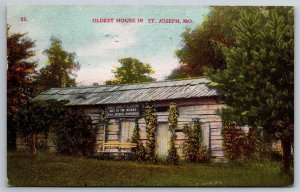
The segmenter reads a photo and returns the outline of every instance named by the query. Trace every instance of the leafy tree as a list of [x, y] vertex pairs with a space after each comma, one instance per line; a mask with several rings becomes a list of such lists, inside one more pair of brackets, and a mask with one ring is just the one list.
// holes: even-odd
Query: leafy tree
[[244, 7], [211, 7], [211, 10], [205, 21], [194, 29], [187, 29], [183, 32], [182, 37], [182, 49], [176, 50], [176, 54], [182, 64], [178, 68], [174, 69], [167, 79], [173, 79], [193, 77], [201, 76], [205, 73], [205, 68], [210, 67], [215, 69], [224, 67], [226, 63], [222, 52], [216, 44], [221, 43], [227, 46], [230, 46], [234, 44], [234, 40], [232, 34], [232, 29], [233, 21], [237, 20], [240, 11]]
[[149, 64], [145, 64], [134, 58], [124, 58], [119, 60], [119, 63], [121, 63], [121, 67], [116, 67], [116, 69], [112, 71], [114, 74], [115, 78], [111, 80], [106, 81], [106, 84], [119, 84], [132, 83], [151, 82], [156, 80], [148, 75], [150, 75], [154, 73], [154, 72]]
[[290, 159], [291, 155], [291, 144], [293, 143], [294, 123], [294, 10], [290, 7], [249, 8], [243, 11], [233, 28], [234, 36], [236, 44], [232, 47], [223, 46], [222, 51], [225, 57], [227, 65], [225, 69], [221, 70], [211, 71], [209, 74], [214, 83], [212, 85], [222, 91], [225, 96], [225, 101], [229, 107], [222, 112], [225, 120], [237, 122], [241, 125], [249, 125], [254, 128], [264, 130], [265, 133], [271, 134], [276, 138], [281, 140], [283, 151], [283, 171], [289, 172]]
[[7, 28], [7, 60], [8, 64], [7, 73], [7, 133], [7, 147], [10, 149], [14, 149], [16, 146], [16, 137], [15, 120], [15, 116], [17, 112], [21, 106], [27, 103], [32, 96], [34, 76], [36, 73], [35, 69], [37, 65], [35, 61], [31, 58], [36, 54], [33, 49], [35, 46], [35, 42], [33, 41], [25, 34], [18, 33], [14, 34], [9, 34], [9, 25]]
[[74, 76], [76, 75], [73, 72], [79, 69], [79, 63], [75, 61], [76, 57], [76, 53], [69, 53], [63, 49], [61, 40], [54, 37], [50, 38], [51, 43], [50, 47], [43, 52], [44, 54], [48, 56], [48, 63], [45, 67], [40, 70], [40, 74], [38, 79], [39, 89], [36, 91], [39, 92], [44, 91], [50, 88], [57, 87], [68, 87], [75, 86], [76, 84]]

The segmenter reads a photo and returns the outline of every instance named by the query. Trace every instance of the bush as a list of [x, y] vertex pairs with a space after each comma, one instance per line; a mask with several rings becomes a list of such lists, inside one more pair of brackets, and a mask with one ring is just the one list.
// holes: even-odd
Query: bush
[[238, 161], [259, 160], [261, 159], [270, 153], [269, 152], [267, 145], [263, 142], [262, 138], [260, 138], [253, 128], [249, 128], [249, 129], [248, 133], [245, 133], [236, 123], [230, 122], [223, 122], [223, 128], [222, 132], [223, 140], [223, 146], [225, 157], [230, 161]]
[[96, 128], [93, 126], [91, 118], [88, 116], [86, 116], [82, 110], [66, 109], [64, 113], [64, 120], [53, 130], [55, 134], [55, 139], [54, 144], [55, 142], [57, 152], [61, 153], [70, 154], [81, 154], [85, 155], [93, 153], [94, 149], [94, 145], [96, 141]]
[[194, 122], [193, 128], [187, 124], [184, 125], [183, 131], [188, 137], [187, 141], [183, 143], [183, 152], [186, 160], [194, 162], [206, 162], [208, 161], [208, 157], [206, 147], [202, 146], [201, 144], [202, 136], [201, 125], [199, 121], [198, 120]]

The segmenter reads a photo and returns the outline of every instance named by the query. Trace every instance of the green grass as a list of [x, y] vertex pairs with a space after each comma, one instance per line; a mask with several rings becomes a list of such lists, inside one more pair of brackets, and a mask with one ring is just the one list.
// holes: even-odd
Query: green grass
[[205, 164], [181, 162], [180, 166], [162, 165], [155, 165], [124, 161], [109, 161], [89, 159], [82, 157], [67, 156], [43, 153], [38, 153], [35, 157], [25, 153], [9, 152], [7, 166], [8, 185], [13, 186], [288, 186], [293, 184], [293, 176], [284, 175], [280, 173], [280, 162], [271, 161], [259, 163], [241, 163], [237, 164], [227, 163], [213, 163]]

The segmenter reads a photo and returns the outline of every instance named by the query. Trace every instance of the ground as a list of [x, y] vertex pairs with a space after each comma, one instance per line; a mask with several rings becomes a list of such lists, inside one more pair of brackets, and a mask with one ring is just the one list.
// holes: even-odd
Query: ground
[[34, 156], [27, 153], [13, 152], [8, 152], [7, 171], [8, 185], [13, 186], [289, 186], [293, 184], [293, 175], [283, 175], [280, 171], [280, 162], [276, 161], [266, 161], [258, 163], [205, 163], [207, 164], [181, 162], [179, 166], [163, 165], [164, 164], [155, 165], [124, 161], [109, 161], [90, 159], [84, 157], [68, 156], [44, 153], [38, 153]]

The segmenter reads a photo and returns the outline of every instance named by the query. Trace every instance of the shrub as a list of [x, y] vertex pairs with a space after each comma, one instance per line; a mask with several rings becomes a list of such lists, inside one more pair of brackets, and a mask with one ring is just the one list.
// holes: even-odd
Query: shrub
[[248, 133], [245, 133], [236, 123], [230, 122], [223, 122], [223, 128], [222, 132], [223, 140], [223, 148], [225, 156], [229, 161], [240, 161], [255, 160], [259, 160], [269, 154], [269, 151], [267, 146], [259, 136], [253, 128], [249, 128], [249, 129]]
[[56, 146], [57, 152], [61, 153], [70, 154], [82, 154], [84, 155], [93, 153], [94, 149], [94, 145], [96, 141], [96, 129], [93, 125], [90, 117], [84, 114], [83, 110], [66, 109], [64, 115], [64, 120], [53, 130], [55, 134], [55, 140], [54, 142]]
[[204, 147], [201, 145], [202, 137], [201, 125], [199, 121], [200, 120], [197, 120], [193, 122], [193, 128], [187, 124], [184, 125], [183, 131], [188, 137], [187, 141], [184, 142], [183, 147], [183, 152], [186, 160], [194, 162], [204, 162], [208, 161], [208, 157], [206, 147]]

